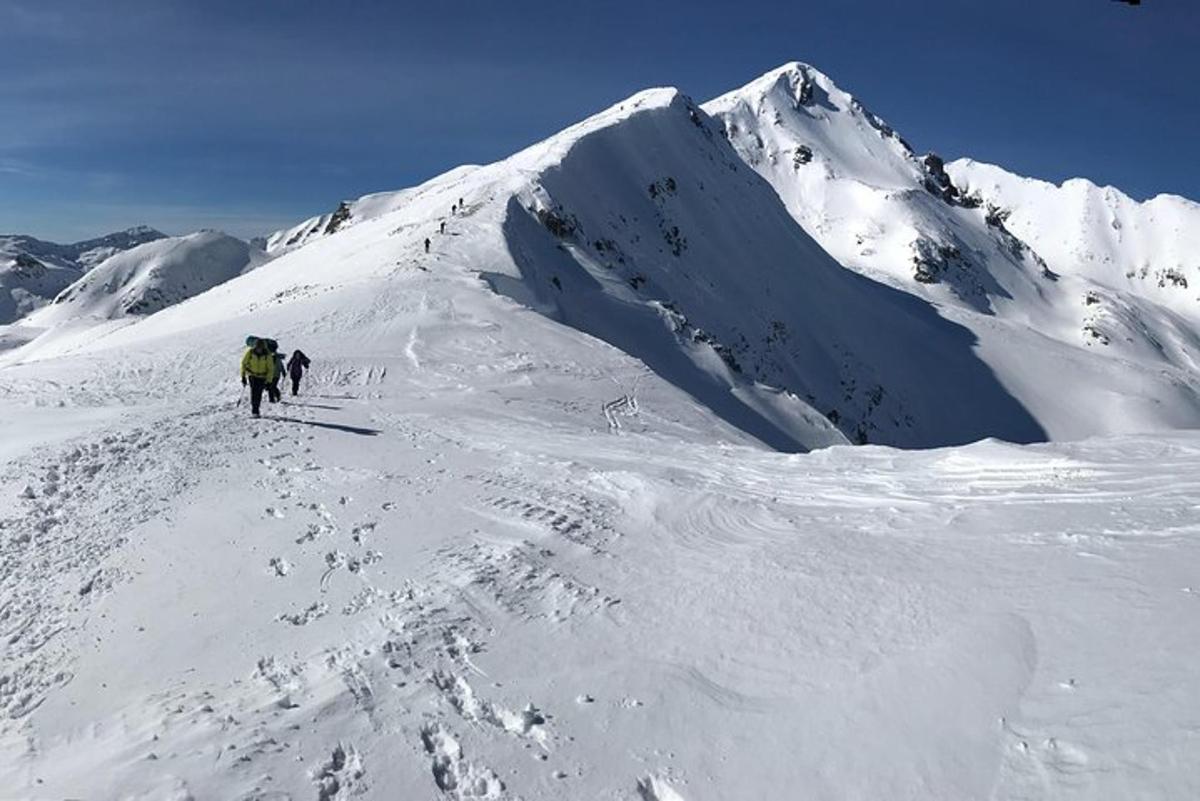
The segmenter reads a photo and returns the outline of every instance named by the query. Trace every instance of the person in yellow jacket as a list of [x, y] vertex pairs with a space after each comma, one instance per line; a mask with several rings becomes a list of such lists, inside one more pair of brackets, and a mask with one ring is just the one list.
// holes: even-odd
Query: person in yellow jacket
[[262, 339], [257, 339], [252, 347], [247, 349], [241, 360], [241, 380], [243, 386], [250, 385], [251, 409], [253, 417], [259, 417], [261, 401], [264, 389], [276, 379], [276, 361], [275, 356], [268, 348], [266, 341]]

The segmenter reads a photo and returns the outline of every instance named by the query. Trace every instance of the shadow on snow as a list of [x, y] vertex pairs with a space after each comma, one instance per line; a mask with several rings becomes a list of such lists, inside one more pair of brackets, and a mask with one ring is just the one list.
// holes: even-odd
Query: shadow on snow
[[307, 420], [292, 417], [264, 415], [263, 419], [306, 425], [365, 436], [375, 436], [383, 432], [381, 430], [326, 422]]

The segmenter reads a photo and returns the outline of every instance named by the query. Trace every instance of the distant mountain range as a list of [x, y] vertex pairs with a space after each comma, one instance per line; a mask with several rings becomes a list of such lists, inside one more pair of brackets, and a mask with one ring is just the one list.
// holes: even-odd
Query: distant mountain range
[[12, 322], [43, 305], [85, 273], [109, 257], [142, 244], [164, 238], [165, 234], [146, 226], [138, 226], [100, 237], [69, 244], [60, 244], [41, 240], [25, 235], [0, 235], [0, 324]]

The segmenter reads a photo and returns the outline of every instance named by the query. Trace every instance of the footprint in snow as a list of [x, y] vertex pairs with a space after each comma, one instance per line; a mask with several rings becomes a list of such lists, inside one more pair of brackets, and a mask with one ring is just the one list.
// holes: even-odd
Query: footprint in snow
[[361, 793], [364, 788], [359, 785], [365, 774], [361, 757], [353, 746], [339, 743], [333, 750], [329, 758], [315, 768], [309, 771], [309, 776], [317, 788], [317, 801], [334, 801]]
[[682, 795], [677, 792], [665, 779], [657, 776], [646, 776], [637, 781], [637, 790], [642, 801], [685, 801]]
[[297, 613], [284, 613], [277, 616], [276, 620], [290, 623], [292, 625], [299, 626], [306, 625], [322, 617], [327, 614], [329, 609], [328, 605], [323, 602], [315, 602], [301, 612]]

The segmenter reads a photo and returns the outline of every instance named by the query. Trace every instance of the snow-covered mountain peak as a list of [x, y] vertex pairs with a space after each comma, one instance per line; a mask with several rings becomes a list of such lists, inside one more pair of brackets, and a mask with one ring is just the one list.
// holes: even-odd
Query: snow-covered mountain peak
[[811, 164], [810, 172], [824, 173], [827, 177], [853, 180], [884, 189], [907, 189], [924, 171], [910, 148], [894, 129], [820, 70], [800, 62], [791, 62], [705, 104], [703, 109], [724, 121], [728, 138], [752, 167], [764, 161], [789, 167], [796, 171]]
[[838, 87], [831, 77], [810, 64], [798, 61], [791, 61], [767, 72], [743, 86], [711, 101], [713, 106], [727, 100], [732, 101], [750, 99], [765, 100], [768, 96], [783, 97], [796, 106], [808, 106], [818, 101], [817, 90], [830, 98], [840, 101], [837, 106], [847, 108], [856, 103], [852, 95]]

